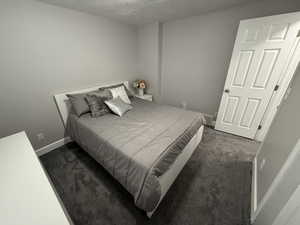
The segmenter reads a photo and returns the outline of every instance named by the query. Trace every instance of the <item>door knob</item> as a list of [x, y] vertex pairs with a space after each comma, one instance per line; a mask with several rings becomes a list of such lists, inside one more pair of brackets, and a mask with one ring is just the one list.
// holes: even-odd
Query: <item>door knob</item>
[[225, 89], [224, 92], [226, 93], [230, 93], [230, 90], [229, 89]]

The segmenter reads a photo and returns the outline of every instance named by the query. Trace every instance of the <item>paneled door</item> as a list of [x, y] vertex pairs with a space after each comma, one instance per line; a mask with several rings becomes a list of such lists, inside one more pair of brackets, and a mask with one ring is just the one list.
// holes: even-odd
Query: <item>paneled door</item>
[[300, 13], [291, 13], [274, 16], [252, 19], [241, 21], [239, 27], [226, 80], [223, 94], [219, 109], [215, 128], [219, 130], [253, 139], [260, 125], [262, 119], [274, 92], [279, 88], [278, 83], [281, 77], [284, 76], [284, 69], [291, 57], [291, 53], [294, 48], [296, 40], [299, 35], [300, 25]]

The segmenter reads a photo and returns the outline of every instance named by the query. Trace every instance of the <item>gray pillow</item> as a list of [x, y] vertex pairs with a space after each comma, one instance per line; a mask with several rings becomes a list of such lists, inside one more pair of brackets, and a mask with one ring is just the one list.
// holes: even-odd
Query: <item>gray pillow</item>
[[104, 103], [103, 100], [95, 95], [91, 95], [89, 93], [86, 97], [86, 100], [89, 106], [91, 112], [91, 116], [94, 117], [99, 117], [104, 115], [109, 112], [107, 107]]
[[77, 116], [79, 117], [84, 114], [90, 112], [90, 109], [85, 99], [85, 98], [87, 95], [87, 93], [81, 93], [79, 94], [68, 94], [66, 95], [69, 99], [71, 103], [73, 109]]
[[[113, 99], [112, 93], [111, 93], [109, 89], [106, 89], [102, 90], [94, 91], [94, 92], [87, 95], [91, 96], [96, 96], [98, 99], [99, 97], [98, 101], [100, 104], [99, 108], [100, 107], [102, 110], [104, 107], [105, 112], [107, 113], [111, 112], [107, 105], [105, 103], [104, 105], [104, 101], [110, 100]], [[103, 103], [102, 105], [101, 102], [103, 102]]]
[[128, 90], [128, 88], [123, 84], [116, 84], [118, 85], [113, 85], [106, 87], [101, 88], [98, 90], [105, 90], [115, 88], [122, 86], [124, 86], [126, 92], [128, 96], [128, 97], [132, 98], [130, 97], [134, 97], [134, 96], [130, 90]]
[[113, 97], [111, 91], [108, 89], [99, 89], [99, 90], [92, 92], [94, 93], [90, 93], [87, 95], [94, 95], [100, 98], [104, 101], [110, 100], [114, 98]]
[[110, 109], [113, 112], [117, 115], [121, 117], [122, 116], [128, 111], [132, 109], [133, 107], [129, 104], [126, 103], [119, 97], [116, 98], [111, 100], [105, 101], [105, 103]]

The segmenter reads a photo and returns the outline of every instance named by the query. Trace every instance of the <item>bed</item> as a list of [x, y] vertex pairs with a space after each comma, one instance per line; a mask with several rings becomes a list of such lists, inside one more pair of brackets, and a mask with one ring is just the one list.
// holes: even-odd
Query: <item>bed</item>
[[113, 114], [107, 114], [97, 118], [92, 118], [89, 113], [79, 117], [71, 112], [69, 103], [66, 94], [82, 93], [97, 90], [98, 88], [121, 83], [128, 87], [128, 82], [115, 82], [112, 84], [99, 86], [83, 90], [55, 95], [55, 99], [62, 119], [68, 134], [75, 141], [116, 179], [120, 182], [125, 189], [133, 196], [136, 206], [145, 211], [149, 219], [157, 208], [170, 187], [202, 139], [204, 117], [199, 113], [180, 109], [175, 107], [164, 105], [160, 105], [137, 98], [132, 98], [132, 103], [133, 109], [126, 113], [123, 117], [119, 117]]

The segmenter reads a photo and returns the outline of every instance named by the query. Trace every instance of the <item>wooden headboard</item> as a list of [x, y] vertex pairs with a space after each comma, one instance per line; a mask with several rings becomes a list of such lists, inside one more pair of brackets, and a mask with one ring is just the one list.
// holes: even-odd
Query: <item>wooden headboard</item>
[[102, 85], [98, 85], [93, 87], [82, 89], [75, 91], [71, 91], [58, 94], [54, 95], [54, 99], [55, 101], [64, 126], [66, 126], [67, 121], [69, 113], [71, 108], [71, 104], [67, 96], [65, 95], [70, 94], [76, 94], [94, 91], [100, 88], [110, 86], [112, 85], [123, 84], [129, 89], [129, 82], [127, 81], [118, 81], [120, 82], [115, 82], [107, 83]]

